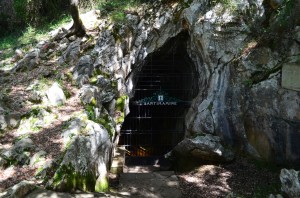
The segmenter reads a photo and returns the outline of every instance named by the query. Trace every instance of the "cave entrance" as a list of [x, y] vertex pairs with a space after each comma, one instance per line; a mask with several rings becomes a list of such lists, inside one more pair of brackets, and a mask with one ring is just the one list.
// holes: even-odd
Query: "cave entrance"
[[134, 95], [129, 104], [130, 112], [126, 117], [121, 129], [121, 133], [119, 145], [123, 145], [126, 149], [126, 156], [125, 160], [127, 165], [147, 165], [156, 164], [163, 159], [163, 155], [170, 151], [177, 144], [183, 139], [185, 128], [185, 116], [190, 106], [192, 99], [196, 96], [197, 88], [195, 67], [193, 65], [186, 52], [186, 46], [187, 34], [181, 34], [172, 39], [158, 51], [148, 56], [145, 63], [133, 78], [135, 86], [133, 91]]

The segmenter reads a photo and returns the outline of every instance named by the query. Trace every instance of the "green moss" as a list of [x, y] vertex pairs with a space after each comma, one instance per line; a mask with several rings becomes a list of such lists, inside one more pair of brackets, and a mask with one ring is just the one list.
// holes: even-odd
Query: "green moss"
[[115, 117], [115, 122], [118, 124], [120, 124], [124, 122], [125, 116], [125, 111], [124, 113], [125, 109], [126, 99], [128, 99], [128, 96], [127, 95], [123, 95], [121, 96], [116, 100], [116, 104], [115, 108], [117, 113], [115, 113], [119, 116]]
[[244, 81], [243, 80], [243, 84], [248, 87], [252, 87], [253, 83], [254, 82], [250, 79], [248, 79]]
[[207, 108], [210, 112], [212, 111], [213, 107], [213, 103], [211, 102]]
[[95, 68], [93, 72], [93, 76], [101, 75], [102, 73], [102, 72], [99, 68]]
[[110, 136], [110, 137], [114, 137], [113, 136], [115, 132], [115, 130], [112, 124], [112, 121], [109, 115], [107, 114], [102, 117], [103, 118], [98, 119], [98, 123], [99, 123], [104, 126], [107, 130]]
[[97, 82], [97, 77], [93, 76], [95, 77], [90, 78], [89, 80], [90, 84], [96, 84]]
[[101, 179], [97, 179], [95, 187], [95, 192], [107, 192], [109, 188], [109, 184], [107, 178], [105, 177]]
[[[276, 22], [278, 23], [274, 25], [286, 28], [290, 25], [294, 25], [292, 23], [292, 18], [294, 17], [291, 17], [293, 11], [295, 7], [296, 1], [294, 0], [284, 0], [282, 4], [276, 11], [277, 12], [276, 16], [278, 20]], [[290, 23], [292, 24], [289, 24]]]
[[119, 97], [116, 102], [116, 110], [123, 112], [124, 112], [125, 104], [125, 102], [128, 97], [127, 95], [123, 95]]
[[85, 109], [87, 113], [89, 121], [90, 120], [91, 120], [95, 121], [96, 117], [94, 110], [94, 106], [96, 106], [92, 104], [92, 101], [91, 103], [85, 106]]
[[119, 124], [124, 122], [125, 116], [124, 112], [121, 112], [119, 117], [116, 118], [116, 123]]
[[73, 74], [70, 72], [68, 72], [65, 74], [68, 80], [72, 80], [73, 78]]
[[93, 97], [90, 103], [92, 106], [96, 106], [97, 104], [97, 100]]
[[95, 176], [90, 172], [89, 172], [82, 174], [75, 171], [73, 167], [64, 165], [63, 164], [56, 172], [53, 178], [53, 182], [50, 188], [58, 190], [67, 191], [69, 192], [77, 189], [81, 190], [85, 192], [90, 192], [94, 191], [96, 180]]
[[110, 16], [110, 19], [115, 23], [123, 24], [126, 23], [126, 16], [124, 12], [122, 11], [116, 10], [118, 11], [113, 11]]
[[85, 109], [88, 116], [88, 119], [100, 124], [104, 126], [107, 130], [111, 138], [112, 137], [114, 136], [115, 130], [112, 123], [113, 121], [111, 117], [107, 114], [102, 115], [102, 117], [100, 118], [96, 118], [96, 114], [95, 113], [94, 108], [96, 105], [97, 101], [95, 100], [93, 101], [92, 99], [92, 102], [88, 105], [85, 106]]
[[43, 171], [44, 171], [44, 167], [42, 166], [38, 168], [35, 172], [35, 176], [36, 178], [40, 178]]

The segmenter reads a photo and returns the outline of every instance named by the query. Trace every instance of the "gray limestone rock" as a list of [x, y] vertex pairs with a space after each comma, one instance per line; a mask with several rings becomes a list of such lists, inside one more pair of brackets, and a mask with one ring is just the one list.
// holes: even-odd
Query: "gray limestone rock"
[[191, 126], [193, 127], [190, 129], [192, 134], [204, 134], [202, 133], [209, 134], [213, 134], [214, 132], [214, 121], [210, 111], [207, 108], [206, 110], [198, 113], [197, 114], [194, 120], [194, 122]]
[[74, 118], [74, 119], [66, 123], [68, 126], [68, 128], [62, 132], [61, 137], [62, 135], [64, 147], [65, 146], [68, 144], [69, 144], [73, 137], [76, 137], [80, 132], [83, 126], [85, 126], [85, 123], [81, 120], [83, 119], [78, 118]]
[[106, 78], [102, 75], [98, 75], [97, 77], [97, 81], [95, 85], [99, 87], [100, 89], [105, 90], [112, 89], [111, 82], [110, 80]]
[[279, 194], [276, 195], [276, 196], [272, 194], [270, 194], [268, 198], [283, 198], [283, 196]]
[[79, 54], [80, 50], [81, 38], [77, 38], [77, 39], [69, 44], [67, 48], [64, 52], [63, 54], [58, 61], [59, 64], [61, 64], [65, 63], [70, 62], [70, 64], [74, 64], [78, 59]]
[[299, 171], [296, 171], [292, 169], [291, 170], [283, 169], [282, 169], [280, 174], [281, 188], [282, 191], [287, 194], [289, 198], [299, 198], [300, 196], [300, 182]]
[[37, 186], [32, 182], [24, 180], [3, 192], [1, 194], [0, 192], [0, 197], [3, 198], [20, 198], [24, 197], [29, 193], [34, 190]]
[[31, 70], [35, 67], [36, 67], [40, 60], [39, 59], [40, 50], [37, 48], [35, 49], [34, 49], [25, 55], [23, 59], [20, 60], [12, 70], [12, 72], [16, 72], [20, 71]]
[[82, 134], [75, 137], [72, 140], [55, 175], [52, 181], [47, 184], [50, 188], [61, 191], [68, 191], [78, 189], [85, 191], [98, 191], [107, 190], [108, 184], [107, 177], [107, 173], [109, 166], [109, 162], [111, 157], [112, 147], [112, 143], [109, 135], [106, 129], [101, 125], [91, 121], [89, 121], [86, 127], [82, 132]]
[[[11, 113], [7, 115], [6, 114], [5, 118], [7, 125], [10, 128], [17, 128], [20, 124], [21, 119], [21, 115], [18, 113]], [[1, 117], [0, 119], [1, 121]]]
[[48, 154], [44, 151], [40, 151], [36, 153], [30, 158], [30, 161], [29, 165], [33, 167], [34, 166], [38, 163], [45, 160], [45, 156]]
[[221, 145], [219, 137], [210, 135], [206, 135], [204, 136], [198, 136], [192, 139], [190, 138], [186, 138], [182, 141], [176, 145], [172, 151], [175, 155], [175, 156], [182, 157], [189, 157], [194, 158], [198, 160], [200, 160], [212, 162], [227, 162], [232, 161], [234, 157], [233, 153], [229, 150], [226, 149]]
[[19, 164], [29, 164], [30, 160], [30, 154], [35, 148], [35, 146], [33, 142], [30, 138], [23, 138], [14, 145], [10, 153], [11, 153], [11, 156], [8, 156], [10, 160], [16, 160], [16, 163]]
[[90, 55], [85, 55], [80, 58], [76, 66], [73, 71], [73, 80], [80, 81], [81, 78], [86, 75], [86, 76], [91, 77], [93, 72], [94, 67], [93, 66], [93, 61]]
[[29, 95], [28, 101], [29, 100], [31, 102], [35, 103], [39, 103], [42, 102], [42, 94], [40, 92], [36, 91], [32, 91]]
[[33, 142], [30, 138], [24, 138], [20, 140], [16, 142], [16, 143], [13, 147], [14, 152], [19, 153], [21, 153], [25, 151], [30, 151], [34, 149], [35, 147], [34, 143]]
[[2, 113], [0, 111], [0, 130], [5, 130], [6, 129], [8, 125], [5, 118], [6, 116]]
[[99, 88], [95, 86], [89, 85], [83, 85], [81, 89], [80, 88], [80, 92], [79, 96], [83, 104], [89, 104], [93, 102], [96, 102], [96, 100], [99, 90]]
[[[33, 142], [30, 138], [24, 138], [16, 142], [12, 148], [5, 150], [3, 150], [0, 154], [0, 155], [6, 162], [10, 162], [12, 164], [24, 165], [29, 164], [31, 152], [33, 152], [35, 148], [35, 146]], [[6, 164], [7, 163], [3, 164], [5, 166]]]
[[66, 102], [66, 97], [62, 89], [59, 84], [55, 82], [49, 89], [48, 91], [47, 89], [47, 96], [49, 101], [51, 105], [55, 106], [62, 105]]

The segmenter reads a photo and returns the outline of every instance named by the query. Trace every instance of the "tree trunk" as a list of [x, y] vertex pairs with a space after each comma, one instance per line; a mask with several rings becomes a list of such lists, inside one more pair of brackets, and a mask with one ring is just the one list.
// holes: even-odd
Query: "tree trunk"
[[73, 24], [71, 28], [66, 36], [67, 37], [71, 37], [69, 36], [75, 35], [81, 37], [83, 37], [86, 33], [85, 28], [80, 18], [79, 14], [78, 3], [79, 3], [78, 0], [70, 0], [70, 12], [73, 20]]

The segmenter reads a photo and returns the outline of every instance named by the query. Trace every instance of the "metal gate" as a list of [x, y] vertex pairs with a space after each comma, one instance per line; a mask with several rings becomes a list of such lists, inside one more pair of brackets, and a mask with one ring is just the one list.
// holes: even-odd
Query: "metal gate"
[[141, 157], [162, 156], [168, 152], [178, 143], [183, 139], [185, 126], [185, 115], [196, 90], [193, 84], [195, 76], [187, 61], [185, 61], [186, 56], [179, 54], [172, 54], [171, 56], [165, 57], [152, 57], [136, 77], [135, 93], [130, 103], [130, 114], [126, 116], [125, 121], [122, 126], [119, 144], [125, 146], [127, 152], [127, 156], [136, 157]]

